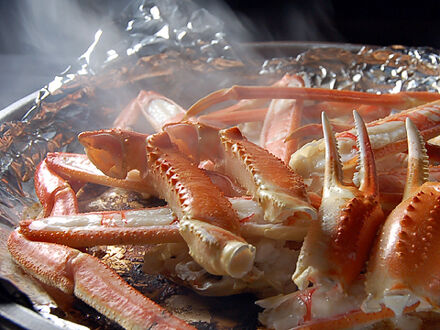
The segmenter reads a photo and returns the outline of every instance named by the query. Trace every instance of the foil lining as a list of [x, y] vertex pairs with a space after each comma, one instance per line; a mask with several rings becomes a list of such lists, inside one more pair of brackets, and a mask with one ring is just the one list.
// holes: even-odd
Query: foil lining
[[[143, 89], [156, 91], [187, 107], [209, 92], [236, 84], [248, 85], [269, 84], [287, 72], [301, 74], [310, 86], [365, 91], [375, 93], [391, 93], [420, 90], [439, 92], [440, 66], [440, 55], [438, 51], [430, 48], [384, 47], [337, 45], [333, 47], [312, 47], [298, 55], [264, 59], [256, 52], [246, 53], [242, 47], [234, 43], [223, 31], [223, 23], [207, 11], [186, 0], [148, 0], [131, 2], [122, 14], [96, 32], [94, 44], [67, 70], [42, 89], [33, 104], [17, 112], [17, 117], [0, 125], [0, 232], [4, 238], [18, 223], [24, 208], [34, 204], [36, 199], [33, 189], [33, 171], [48, 151], [80, 152], [81, 148], [75, 138], [80, 131], [110, 127], [117, 114]], [[32, 296], [37, 295], [40, 289], [22, 285], [22, 279], [16, 279], [16, 267], [0, 267], [0, 276], [12, 282]], [[0, 250], [6, 263], [7, 248], [2, 244]], [[264, 49], [277, 48], [269, 43]], [[204, 324], [210, 324], [207, 316]]]

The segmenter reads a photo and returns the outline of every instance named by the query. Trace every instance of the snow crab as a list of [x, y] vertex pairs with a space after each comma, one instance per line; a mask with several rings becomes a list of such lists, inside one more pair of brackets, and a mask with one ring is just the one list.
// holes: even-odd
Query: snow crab
[[[345, 219], [343, 214], [336, 223], [328, 223], [324, 203], [321, 208], [320, 225], [315, 225], [322, 230], [310, 230], [303, 246], [297, 272], [293, 279], [302, 290], [289, 295], [275, 297], [257, 302], [267, 310], [261, 315], [262, 322], [272, 328], [281, 329], [299, 328], [316, 329], [326, 329], [347, 328], [357, 326], [367, 326], [380, 320], [389, 320], [389, 327], [401, 327], [419, 328], [423, 323], [423, 313], [433, 312], [438, 314], [438, 272], [435, 260], [436, 249], [437, 217], [440, 199], [438, 182], [428, 182], [428, 159], [422, 136], [408, 117], [405, 124], [408, 137], [408, 174], [402, 201], [384, 221], [376, 240], [370, 240], [370, 244], [374, 243], [371, 253], [362, 259], [362, 263], [369, 259], [366, 273], [361, 273], [359, 267], [350, 274], [354, 274], [347, 283], [347, 273], [337, 273], [341, 259], [334, 264], [329, 264], [332, 259], [333, 247], [346, 231], [344, 225]], [[325, 182], [334, 181], [339, 182], [342, 178], [334, 139], [326, 137], [326, 165]], [[316, 243], [335, 234], [334, 226], [338, 227], [336, 238], [325, 251], [310, 249], [309, 241]], [[358, 256], [353, 254], [352, 267], [356, 264]], [[309, 281], [314, 285], [307, 287]], [[325, 130], [330, 131], [326, 123]], [[426, 313], [424, 317], [433, 317]], [[331, 307], [327, 302], [332, 301]]]
[[[68, 293], [73, 293], [105, 315], [127, 328], [192, 328], [133, 289], [97, 259], [74, 249], [99, 244], [177, 244], [198, 268], [222, 279], [213, 282], [187, 281], [195, 290], [207, 294], [230, 294], [247, 291], [254, 292], [264, 297], [273, 294], [296, 294], [290, 276], [318, 283], [330, 281], [343, 274], [342, 288], [351, 288], [363, 266], [382, 218], [380, 194], [374, 167], [373, 152], [377, 160], [391, 153], [405, 152], [405, 138], [394, 131], [407, 118], [416, 118], [415, 123], [426, 139], [439, 135], [440, 102], [438, 94], [420, 92], [378, 96], [365, 93], [306, 88], [300, 77], [287, 75], [272, 87], [236, 87], [211, 94], [185, 111], [174, 102], [152, 92], [142, 92], [125, 110], [114, 126], [126, 128], [131, 125], [135, 114], [142, 112], [159, 132], [147, 135], [118, 128], [81, 133], [79, 139], [85, 148], [87, 155], [52, 153], [38, 166], [35, 176], [35, 188], [44, 210], [40, 218], [23, 220], [9, 238], [8, 247], [15, 261], [37, 278]], [[300, 155], [307, 158], [308, 148], [314, 148], [316, 156], [323, 152], [321, 143], [304, 144], [317, 125], [309, 123], [325, 109], [332, 121], [348, 118], [349, 108], [358, 107], [365, 118], [374, 119], [395, 109], [412, 108], [368, 124], [368, 135], [359, 116], [355, 116], [358, 134], [349, 131], [337, 134], [337, 139], [347, 138], [358, 142], [360, 152], [352, 145], [344, 149], [352, 158], [343, 159], [345, 168], [339, 165], [334, 148], [325, 171], [333, 171], [332, 178], [324, 179], [324, 191], [321, 198], [320, 181], [314, 182], [314, 167], [304, 167], [300, 175], [286, 165]], [[166, 199], [168, 206], [161, 208], [79, 214], [76, 191], [82, 182], [90, 182], [129, 189]], [[345, 203], [348, 197], [350, 202], [341, 212], [346, 212], [341, 225], [334, 228], [336, 236], [333, 259], [341, 262], [321, 280], [308, 271], [301, 272], [304, 252], [294, 275], [299, 250], [291, 248], [312, 235], [320, 219], [333, 216], [332, 212]], [[352, 173], [360, 153], [360, 187], [337, 187], [344, 177]], [[231, 98], [245, 99], [230, 107], [193, 119], [206, 107]], [[328, 121], [324, 120], [327, 144], [335, 145]], [[387, 138], [376, 144], [371, 130]], [[359, 216], [370, 218], [371, 225], [359, 225]], [[315, 249], [310, 238], [306, 239], [303, 249]], [[177, 264], [158, 270], [177, 272]], [[335, 191], [343, 191], [336, 204], [332, 196]], [[347, 254], [343, 247], [348, 239], [351, 251]], [[318, 239], [325, 249], [329, 240], [325, 239]], [[249, 122], [262, 122], [259, 129]], [[259, 146], [252, 142], [258, 134]], [[351, 265], [352, 258], [356, 259], [356, 268]], [[296, 280], [298, 287], [308, 286]], [[320, 217], [315, 211], [321, 205]], [[299, 291], [303, 295], [310, 289]]]

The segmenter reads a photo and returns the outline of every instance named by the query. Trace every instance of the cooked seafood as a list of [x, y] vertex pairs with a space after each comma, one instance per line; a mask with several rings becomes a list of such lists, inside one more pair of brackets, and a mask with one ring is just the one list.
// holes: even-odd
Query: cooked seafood
[[[401, 128], [403, 119], [412, 118], [425, 139], [436, 136], [440, 130], [439, 101], [440, 95], [422, 92], [380, 96], [354, 92], [329, 92], [321, 89], [305, 88], [299, 77], [287, 76], [273, 87], [253, 88], [234, 87], [228, 91], [217, 92], [198, 102], [186, 112], [175, 103], [158, 94], [145, 92], [129, 105], [124, 113], [143, 113], [159, 132], [147, 135], [118, 128], [82, 133], [79, 138], [88, 156], [52, 153], [39, 165], [35, 175], [35, 188], [44, 210], [41, 218], [24, 220], [10, 238], [8, 244], [12, 256], [23, 268], [44, 282], [76, 295], [108, 317], [128, 328], [160, 327], [177, 328], [190, 327], [131, 288], [97, 259], [73, 248], [102, 244], [161, 244], [158, 249], [177, 249], [180, 256], [173, 261], [150, 270], [172, 276], [184, 271], [187, 285], [204, 294], [230, 294], [249, 291], [264, 297], [282, 293], [282, 298], [269, 298], [260, 302], [267, 310], [260, 319], [269, 327], [299, 326], [326, 320], [308, 309], [314, 296], [339, 297], [345, 306], [359, 307], [359, 274], [364, 267], [377, 230], [384, 220], [374, 160], [382, 156], [398, 157], [406, 151], [406, 138]], [[335, 117], [336, 106], [342, 104], [353, 106], [363, 104], [388, 108], [418, 106], [381, 119], [375, 118], [373, 110], [369, 109], [369, 120], [378, 119], [365, 128], [359, 115], [355, 115], [357, 138], [352, 131], [340, 133], [334, 139], [328, 119], [323, 120], [327, 151], [326, 172], [322, 181], [320, 172], [324, 149], [322, 142], [303, 145], [307, 140], [297, 130], [312, 119], [313, 111], [305, 112], [305, 107], [321, 109], [323, 101], [329, 103]], [[79, 182], [89, 182], [120, 187], [159, 197], [167, 201], [168, 206], [154, 209], [80, 214], [76, 197]], [[194, 118], [205, 107], [232, 96], [251, 98], [232, 107]], [[250, 131], [244, 122], [263, 121], [260, 142], [265, 148], [250, 142], [245, 136]], [[342, 183], [356, 167], [359, 152], [359, 172], [351, 183]], [[277, 306], [299, 305], [278, 317]], [[314, 166], [295, 166], [298, 156], [306, 159]], [[295, 142], [285, 145], [284, 140], [291, 131], [296, 131]], [[382, 297], [379, 289], [370, 300], [380, 306]], [[253, 99], [282, 99], [271, 103], [267, 111], [264, 103]], [[118, 118], [116, 126], [124, 128], [132, 122]], [[166, 253], [149, 253], [148, 258], [165, 258]], [[347, 106], [340, 106], [338, 117], [347, 116]], [[302, 291], [295, 292], [291, 276]], [[340, 308], [338, 317], [352, 311]], [[303, 238], [307, 237], [300, 253], [298, 247]], [[240, 128], [223, 128], [232, 124], [241, 124]], [[339, 163], [338, 142], [344, 167]], [[96, 289], [106, 293], [102, 298], [96, 294]], [[249, 116], [256, 106], [258, 116]], [[412, 194], [413, 188], [408, 188], [404, 195]], [[317, 287], [306, 288], [309, 281]], [[293, 152], [290, 164], [293, 170], [286, 165]], [[394, 317], [388, 311], [382, 317]], [[412, 310], [413, 304], [402, 307]], [[150, 266], [157, 263], [145, 260]], [[365, 315], [372, 311], [363, 309]]]

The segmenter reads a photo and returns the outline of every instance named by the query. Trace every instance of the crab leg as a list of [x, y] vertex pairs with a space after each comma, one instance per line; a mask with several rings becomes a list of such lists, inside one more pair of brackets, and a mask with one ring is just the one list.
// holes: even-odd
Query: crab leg
[[181, 124], [167, 126], [166, 130], [174, 143], [184, 153], [197, 163], [203, 160], [211, 160], [215, 165], [216, 170], [224, 173], [228, 176], [237, 180], [240, 185], [244, 187], [253, 198], [259, 202], [265, 213], [265, 220], [272, 223], [281, 223], [285, 221], [291, 221], [298, 229], [298, 240], [303, 239], [308, 227], [310, 220], [316, 218], [316, 211], [310, 204], [302, 178], [294, 173], [279, 159], [264, 149], [248, 141], [236, 127], [219, 131], [206, 125], [190, 123], [179, 123]]
[[[86, 132], [79, 136], [80, 142], [86, 147], [86, 151], [91, 159], [100, 169], [103, 164], [106, 173], [118, 177], [125, 177], [129, 170], [135, 169], [140, 172], [140, 176], [148, 179], [152, 188], [158, 196], [165, 199], [179, 219], [179, 231], [187, 243], [193, 258], [212, 274], [227, 274], [233, 277], [242, 277], [252, 268], [255, 251], [254, 247], [248, 244], [239, 235], [239, 224], [238, 219], [229, 202], [218, 188], [212, 184], [208, 176], [193, 162], [179, 151], [170, 139], [168, 133], [164, 132], [150, 136], [145, 147], [145, 140], [141, 143], [137, 143], [135, 148], [130, 147], [132, 143], [126, 132], [115, 130], [110, 131]], [[95, 157], [103, 154], [108, 155], [106, 163], [102, 164], [102, 157]], [[115, 153], [120, 155], [121, 159], [111, 159], [111, 155]], [[103, 151], [103, 147], [111, 147]]]
[[[152, 194], [152, 189], [148, 182], [135, 173], [131, 173], [127, 178], [119, 179], [104, 175], [89, 159], [85, 154], [62, 153], [58, 152], [56, 153], [48, 153], [45, 160], [48, 167], [54, 172], [55, 172], [65, 180], [79, 180], [83, 182], [88, 182], [113, 187], [117, 187], [144, 193]], [[43, 180], [47, 180], [48, 176], [43, 177], [39, 179]]]
[[147, 148], [148, 152], [149, 176], [155, 189], [160, 196], [165, 199], [179, 218], [179, 231], [189, 246], [191, 256], [209, 272], [218, 275], [227, 274], [233, 277], [241, 277], [248, 273], [252, 266], [256, 249], [238, 236], [239, 230], [239, 220], [230, 203], [224, 196], [211, 182], [206, 174], [180, 153], [178, 149], [174, 146], [166, 133], [159, 133], [152, 136], [148, 139]]
[[[322, 138], [322, 134], [323, 130], [321, 124], [313, 123], [315, 124], [307, 124], [290, 131], [289, 135], [286, 137], [286, 141], [293, 139], [303, 138], [305, 137]], [[333, 127], [336, 132], [342, 132], [350, 129], [354, 126], [352, 124], [342, 123], [332, 121], [331, 123]]]
[[[440, 100], [411, 109], [407, 110], [367, 124], [368, 133], [374, 153], [376, 161], [381, 159], [388, 155], [406, 151], [407, 149], [405, 124], [404, 123], [406, 118], [410, 118], [415, 124], [425, 139], [429, 139], [436, 136], [440, 133]], [[321, 183], [324, 172], [324, 161], [323, 152], [325, 145], [323, 140], [319, 140], [308, 143], [292, 155], [289, 165], [306, 180], [311, 179], [311, 189], [322, 187]], [[348, 131], [336, 134], [336, 138], [338, 143], [342, 161], [344, 165], [344, 172], [352, 173], [355, 167], [357, 161], [356, 154], [356, 138], [353, 130]]]
[[[351, 116], [353, 109], [357, 109], [357, 111], [366, 122], [374, 120], [385, 117], [389, 115], [392, 109], [402, 108], [403, 106], [398, 107], [394, 105], [389, 106], [373, 105], [367, 105], [360, 103], [352, 104], [354, 103], [326, 102], [319, 102], [319, 103], [307, 106], [304, 109], [307, 119], [313, 121], [319, 118], [319, 117], [323, 111], [330, 118], [334, 118], [344, 116]], [[379, 98], [382, 96], [378, 95], [376, 96]], [[416, 102], [412, 105], [415, 106]]]
[[172, 211], [168, 208], [159, 207], [139, 210], [117, 211], [97, 212], [55, 216], [33, 220], [24, 220], [20, 222], [19, 232], [28, 239], [35, 241], [41, 241], [62, 244], [72, 247], [87, 247], [99, 245], [125, 245], [130, 244], [137, 245], [182, 242], [183, 240], [178, 231], [177, 220]]
[[384, 94], [380, 95], [362, 92], [339, 90], [332, 90], [320, 88], [288, 87], [266, 87], [232, 86], [231, 88], [218, 90], [199, 100], [189, 108], [184, 119], [194, 116], [215, 104], [229, 100], [252, 99], [295, 99], [325, 101], [332, 101], [344, 103], [349, 103], [388, 106], [396, 106], [405, 108], [419, 104], [440, 99], [440, 94], [425, 92], [404, 92], [393, 94]]
[[67, 182], [53, 171], [49, 167], [46, 160], [43, 160], [36, 169], [34, 181], [35, 183], [35, 190], [37, 195], [43, 206], [44, 212], [43, 216], [66, 214], [73, 214], [78, 213], [78, 206], [75, 192]]
[[386, 221], [377, 246], [374, 250], [368, 266], [368, 272], [366, 287], [369, 296], [363, 307], [364, 311], [376, 311], [383, 304], [392, 309], [396, 315], [400, 315], [405, 307], [419, 300], [422, 309], [429, 310], [438, 310], [439, 306], [440, 287], [439, 283], [440, 269], [437, 257], [440, 246], [440, 235], [438, 219], [440, 215], [440, 183], [426, 182], [428, 177], [426, 152], [423, 141], [415, 126], [408, 119], [406, 125], [408, 132], [409, 155], [408, 174], [403, 201], [395, 208]]
[[68, 294], [74, 294], [101, 313], [127, 329], [141, 329], [150, 328], [171, 329], [195, 329], [173, 315], [135, 290], [107, 266], [98, 259], [74, 249], [56, 244], [28, 241], [15, 230], [8, 239], [8, 248], [17, 263], [32, 275], [48, 285], [53, 286]]
[[227, 175], [235, 175], [242, 186], [246, 188], [251, 195], [260, 203], [265, 213], [265, 219], [269, 222], [275, 223], [286, 221], [292, 217], [292, 224], [298, 225], [298, 232], [299, 236], [304, 235], [307, 230], [310, 220], [316, 218], [316, 210], [310, 205], [303, 181], [300, 176], [293, 172], [287, 167], [279, 159], [272, 155], [266, 150], [250, 142], [241, 135], [240, 131], [236, 128], [232, 128], [220, 131], [220, 138], [225, 154], [225, 162], [224, 169]]
[[326, 146], [326, 159], [323, 196], [319, 214], [319, 221], [312, 224], [303, 244], [293, 279], [300, 289], [307, 288], [309, 281], [319, 286], [333, 283], [345, 289], [357, 278], [366, 260], [375, 235], [378, 228], [383, 221], [383, 214], [378, 200], [379, 196], [374, 159], [365, 126], [360, 116], [354, 111], [360, 157], [359, 172], [360, 183], [358, 188], [344, 185], [342, 181], [342, 167], [336, 145], [336, 141], [325, 113], [322, 114], [322, 120]]
[[[198, 117], [198, 122], [204, 123], [209, 125], [220, 126], [219, 124], [230, 125], [236, 125], [239, 123], [253, 121], [263, 121], [268, 110], [267, 105], [271, 98], [265, 99], [258, 98], [260, 99], [244, 99], [239, 101], [238, 103], [223, 109]], [[292, 79], [292, 75], [286, 73], [282, 78], [273, 84], [272, 87], [286, 87]]]
[[253, 109], [247, 109], [225, 113], [221, 112], [216, 112], [198, 117], [198, 122], [205, 124], [210, 125], [221, 128], [228, 126], [236, 125], [242, 123], [251, 122], [264, 121], [268, 111], [268, 108], [255, 108]]
[[184, 109], [173, 101], [160, 94], [150, 91], [145, 91], [143, 90], [139, 92], [138, 96], [129, 103], [115, 120], [113, 124], [114, 127], [124, 129], [135, 126], [139, 119], [139, 115], [143, 115], [147, 121], [151, 124], [156, 132], [159, 132], [165, 124], [172, 122], [177, 122], [182, 118], [185, 113]]
[[[47, 217], [33, 220], [24, 220], [20, 222], [19, 232], [28, 239], [34, 241], [41, 241], [66, 245], [77, 248], [99, 245], [113, 245], [170, 243], [183, 241], [177, 223], [177, 219], [169, 207], [161, 207], [135, 210], [96, 212]], [[239, 218], [240, 232], [243, 237], [252, 239], [264, 237], [279, 240], [296, 240], [298, 236], [298, 229], [288, 224], [269, 224], [264, 221], [263, 211], [258, 203], [247, 197], [228, 198]]]
[[[295, 138], [285, 142], [285, 139], [290, 131], [294, 130], [300, 126], [302, 117], [303, 100], [282, 99], [280, 100], [272, 100], [265, 118], [260, 138], [260, 145], [279, 158], [287, 164], [289, 162], [291, 154], [297, 150], [298, 142]], [[304, 87], [304, 81], [298, 76], [290, 76], [284, 85], [290, 87]]]

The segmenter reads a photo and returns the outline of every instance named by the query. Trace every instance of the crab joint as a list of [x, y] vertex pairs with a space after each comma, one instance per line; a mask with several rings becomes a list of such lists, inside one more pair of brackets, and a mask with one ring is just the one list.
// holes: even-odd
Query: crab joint
[[241, 238], [226, 230], [202, 221], [185, 219], [179, 222], [179, 230], [182, 236], [189, 246], [191, 256], [210, 273], [216, 275], [228, 275], [234, 278], [241, 278], [247, 274], [252, 268], [255, 257], [255, 247], [249, 244]]

